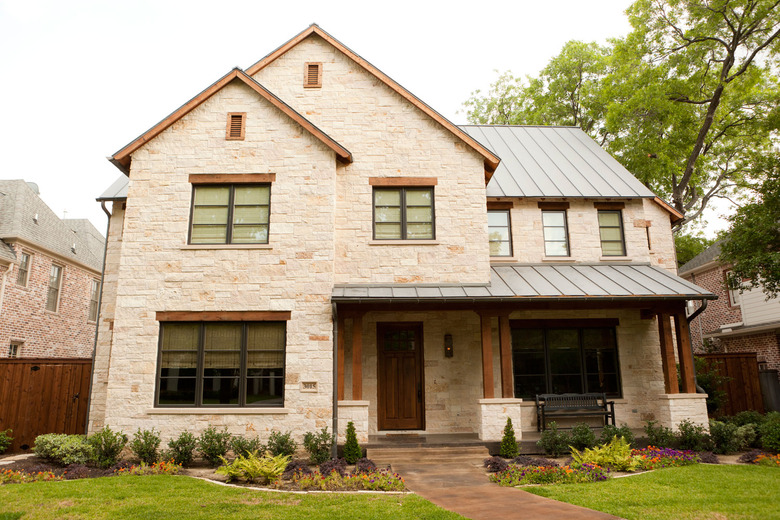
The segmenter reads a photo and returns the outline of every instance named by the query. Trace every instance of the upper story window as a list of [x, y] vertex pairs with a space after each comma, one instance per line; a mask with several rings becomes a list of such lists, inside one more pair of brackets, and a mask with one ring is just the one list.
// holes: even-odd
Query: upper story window
[[545, 256], [557, 256], [566, 257], [570, 256], [570, 252], [568, 238], [567, 217], [567, 213], [565, 209], [559, 210], [542, 210], [542, 219], [544, 239]]
[[724, 272], [724, 277], [726, 289], [727, 289], [729, 306], [735, 307], [740, 305], [740, 295], [738, 289], [732, 289], [729, 284], [729, 280], [734, 271], [729, 270], [729, 271]]
[[501, 209], [499, 210], [488, 210], [488, 226], [489, 236], [490, 256], [498, 257], [499, 256], [512, 256], [511, 224], [510, 221], [510, 210]]
[[61, 289], [62, 273], [62, 267], [57, 265], [53, 264], [50, 271], [50, 275], [48, 287], [46, 306], [46, 310], [52, 312], [57, 312]]
[[90, 296], [90, 300], [89, 309], [88, 320], [93, 322], [97, 320], [98, 308], [98, 304], [100, 284], [99, 280], [94, 279], [91, 281]]
[[31, 259], [31, 255], [26, 253], [22, 253], [17, 275], [16, 283], [21, 286], [26, 287], [28, 283]]
[[209, 185], [193, 185], [192, 211], [189, 244], [267, 244], [269, 233], [270, 195], [270, 184], [207, 184]]
[[375, 187], [373, 192], [374, 206], [374, 239], [380, 240], [405, 239], [414, 240], [435, 239], [434, 224], [434, 200], [432, 187]]
[[626, 254], [622, 216], [622, 210], [598, 210], [598, 216], [599, 228], [602, 252], [602, 256], [625, 256]]

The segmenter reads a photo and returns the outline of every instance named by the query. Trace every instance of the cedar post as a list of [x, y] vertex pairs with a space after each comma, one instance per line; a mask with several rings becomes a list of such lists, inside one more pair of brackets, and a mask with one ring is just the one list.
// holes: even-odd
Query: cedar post
[[671, 394], [679, 393], [679, 391], [676, 374], [676, 367], [673, 346], [670, 318], [670, 314], [666, 313], [657, 314], [659, 330], [659, 337], [661, 349], [662, 365], [666, 393]]
[[674, 315], [678, 355], [682, 385], [682, 393], [696, 393], [694, 373], [693, 358], [690, 335], [689, 324], [684, 312], [677, 312]]
[[481, 328], [482, 355], [483, 387], [483, 398], [490, 399], [494, 398], [494, 390], [492, 340], [491, 316], [485, 314], [480, 314]]
[[337, 400], [344, 400], [345, 386], [344, 374], [345, 368], [345, 318], [339, 315], [337, 325]]
[[499, 316], [500, 359], [501, 371], [502, 395], [503, 398], [510, 398], [514, 397], [513, 386], [512, 361], [511, 338], [511, 333], [508, 315]]
[[353, 319], [352, 359], [352, 400], [362, 400], [362, 314], [356, 314]]

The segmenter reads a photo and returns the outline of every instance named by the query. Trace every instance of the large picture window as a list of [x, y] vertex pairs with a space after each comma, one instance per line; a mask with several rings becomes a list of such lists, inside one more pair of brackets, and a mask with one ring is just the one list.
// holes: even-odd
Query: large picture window
[[238, 406], [281, 407], [284, 403], [284, 379], [286, 332], [286, 322], [164, 322], [160, 324], [157, 398], [155, 403], [159, 406]]
[[374, 239], [380, 240], [405, 239], [435, 239], [434, 216], [433, 188], [428, 187], [383, 188], [374, 188]]
[[613, 397], [620, 397], [621, 391], [618, 355], [615, 328], [611, 323], [595, 323], [591, 326], [586, 323], [552, 323], [545, 327], [544, 320], [526, 321], [512, 320], [512, 352], [515, 394], [516, 398], [531, 398], [538, 394], [585, 393], [592, 392], [603, 393]]
[[270, 195], [270, 184], [222, 184], [220, 185], [193, 185], [193, 195], [190, 240], [190, 244], [267, 244], [269, 233]]

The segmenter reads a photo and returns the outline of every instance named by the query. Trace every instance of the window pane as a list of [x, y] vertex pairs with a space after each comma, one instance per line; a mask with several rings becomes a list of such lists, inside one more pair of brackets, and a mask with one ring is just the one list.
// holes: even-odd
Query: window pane
[[509, 232], [508, 228], [494, 228], [490, 227], [489, 230], [489, 239], [492, 243], [492, 241], [509, 241]]
[[508, 211], [488, 211], [488, 226], [497, 226], [508, 227]]
[[407, 209], [407, 222], [432, 222], [432, 207], [411, 207]]
[[227, 226], [193, 226], [191, 239], [191, 243], [196, 244], [206, 244], [213, 243], [222, 244], [226, 243], [227, 233]]
[[[191, 351], [163, 351], [161, 358], [161, 375], [182, 375], [195, 376], [197, 365], [197, 350]], [[188, 373], [185, 374], [185, 368]]]
[[239, 205], [243, 204], [250, 205], [268, 205], [270, 198], [270, 186], [246, 186], [236, 185], [234, 188], [234, 204]]
[[233, 323], [209, 323], [205, 325], [204, 344], [205, 350], [241, 350], [241, 345], [242, 325]]
[[229, 202], [229, 194], [230, 190], [229, 186], [211, 186], [207, 187], [203, 186], [196, 186], [194, 200], [196, 205], [222, 205], [227, 206]]
[[204, 355], [204, 376], [228, 376], [226, 375], [238, 376], [240, 369], [240, 351], [235, 352], [229, 351], [206, 351]]
[[622, 241], [621, 231], [620, 228], [601, 228], [600, 231], [601, 240], [618, 241]]
[[425, 189], [406, 189], [406, 206], [432, 206], [432, 189]]
[[203, 405], [237, 405], [239, 402], [239, 378], [221, 377], [204, 377], [203, 382]]
[[276, 322], [268, 322], [266, 323], [252, 323], [247, 325], [247, 348], [251, 350], [256, 349], [274, 349], [283, 350], [285, 345], [285, 324]]
[[217, 224], [226, 225], [228, 218], [228, 206], [220, 207], [204, 206], [202, 207], [195, 207], [193, 210], [193, 223], [197, 225], [202, 224]]
[[563, 375], [551, 375], [551, 393], [559, 394], [564, 393], [579, 393], [583, 392], [582, 377], [578, 374], [574, 375], [568, 374]]
[[546, 256], [568, 256], [567, 244], [564, 242], [545, 242], [545, 252]]
[[376, 207], [375, 210], [375, 222], [401, 223], [401, 211], [400, 207]]
[[268, 225], [254, 225], [256, 226], [238, 225], [233, 228], [232, 243], [268, 243]]
[[565, 211], [542, 211], [543, 227], [553, 226], [562, 227], [565, 225]]
[[264, 224], [268, 223], [269, 213], [269, 206], [239, 206], [234, 208], [233, 219], [233, 224]]
[[490, 248], [490, 256], [510, 256], [511, 254], [510, 246], [508, 242], [490, 242], [489, 246]]
[[376, 206], [400, 206], [400, 189], [392, 190], [381, 189], [381, 190], [378, 189], [374, 191], [374, 198]]
[[565, 228], [561, 227], [548, 227], [544, 229], [544, 234], [545, 240], [550, 241], [555, 241], [566, 242], [566, 232]]
[[196, 323], [165, 323], [162, 327], [162, 350], [189, 350], [196, 351], [198, 347], [200, 326]]
[[247, 376], [257, 376], [266, 375], [268, 369], [281, 369], [284, 364], [284, 352], [273, 352], [254, 350], [256, 351], [248, 351], [247, 356]]
[[186, 378], [177, 378], [179, 377], [167, 378], [163, 377], [160, 381], [159, 400], [159, 404], [166, 405], [195, 405], [195, 394], [196, 380], [194, 377]]
[[602, 254], [605, 256], [620, 256], [624, 255], [623, 246], [621, 242], [602, 242]]
[[598, 214], [599, 225], [601, 226], [620, 227], [620, 212], [612, 212], [600, 211]]
[[409, 223], [407, 226], [407, 238], [412, 239], [433, 239], [433, 224], [413, 224]]
[[401, 239], [401, 224], [383, 224], [377, 223], [375, 226], [375, 239]]
[[247, 405], [276, 406], [283, 406], [283, 392], [284, 380], [280, 375], [275, 377], [264, 377], [248, 378], [247, 381], [246, 401]]

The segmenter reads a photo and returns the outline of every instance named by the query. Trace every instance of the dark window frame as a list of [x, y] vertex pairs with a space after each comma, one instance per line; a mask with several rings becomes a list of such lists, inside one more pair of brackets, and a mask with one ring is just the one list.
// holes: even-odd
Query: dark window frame
[[[372, 192], [372, 232], [373, 240], [389, 241], [392, 240], [416, 241], [427, 240], [436, 240], [436, 222], [435, 199], [435, 193], [434, 186], [416, 186], [374, 186]], [[421, 191], [426, 190], [431, 192], [431, 202], [430, 206], [431, 210], [431, 237], [419, 238], [407, 238], [407, 213], [406, 194], [407, 190], [412, 190]], [[400, 195], [401, 231], [401, 238], [377, 238], [376, 231], [377, 220], [376, 219], [376, 193], [379, 191], [398, 191]], [[411, 206], [414, 207], [428, 207], [426, 206]]]
[[[496, 255], [490, 254], [491, 257], [496, 258], [504, 258], [513, 256], [513, 240], [512, 233], [511, 214], [511, 210], [507, 209], [492, 209], [488, 208], [488, 215], [491, 213], [505, 213], [507, 217], [507, 224], [506, 228], [508, 233], [508, 241], [500, 240], [490, 240], [490, 225], [488, 225], [488, 239], [489, 244], [494, 242], [503, 243], [509, 242], [509, 253], [505, 255], [500, 254]], [[497, 225], [492, 227], [498, 227]]]
[[[598, 222], [600, 243], [602, 252], [602, 256], [610, 256], [619, 257], [627, 255], [627, 251], [625, 239], [625, 232], [622, 214], [622, 210], [618, 209], [598, 209], [598, 215], [605, 214], [618, 214], [618, 226], [602, 226], [600, 222]], [[620, 240], [604, 240], [601, 236], [601, 228], [614, 229], [617, 227], [620, 231]], [[615, 243], [619, 242], [621, 245], [621, 254], [609, 254], [604, 251], [604, 242], [611, 243]]]
[[[270, 240], [270, 220], [272, 208], [271, 199], [271, 187], [272, 183], [261, 183], [252, 182], [248, 183], [200, 183], [192, 185], [192, 189], [189, 220], [188, 236], [187, 245], [246, 245], [269, 244]], [[233, 221], [235, 193], [235, 187], [267, 187], [269, 190], [268, 205], [268, 218], [265, 224], [268, 230], [266, 236], [266, 240], [262, 242], [232, 242], [234, 225]], [[192, 242], [192, 233], [194, 225], [195, 193], [198, 188], [208, 188], [213, 187], [229, 188], [228, 209], [226, 228], [226, 236], [224, 242]], [[201, 205], [201, 207], [206, 207], [209, 205]]]
[[[47, 296], [45, 304], [45, 310], [48, 312], [57, 313], [59, 309], [64, 275], [64, 266], [56, 264], [52, 264], [47, 285]], [[57, 286], [52, 288], [52, 272], [55, 268], [58, 269]], [[52, 298], [52, 294], [54, 294], [53, 309], [51, 308]]]
[[[168, 321], [160, 322], [158, 340], [157, 364], [155, 374], [154, 408], [234, 408], [238, 409], [253, 408], [283, 408], [285, 397], [287, 338], [287, 320], [275, 320], [273, 321], [197, 321]], [[203, 390], [205, 363], [205, 335], [206, 325], [215, 323], [224, 324], [242, 324], [239, 376], [239, 391], [238, 404], [203, 404]], [[267, 404], [246, 404], [247, 380], [247, 326], [255, 323], [279, 323], [284, 324], [284, 344], [281, 352], [282, 356], [281, 377], [281, 403]], [[195, 404], [159, 404], [161, 383], [163, 334], [165, 324], [181, 324], [179, 323], [195, 324], [199, 325], [195, 382]]]
[[17, 275], [16, 284], [22, 287], [27, 287], [29, 282], [29, 276], [31, 268], [32, 256], [31, 254], [26, 252], [22, 252], [19, 266]]
[[[549, 257], [566, 258], [571, 257], [571, 249], [568, 225], [568, 213], [566, 209], [542, 209], [542, 225], [544, 249], [544, 256]], [[562, 213], [563, 217], [564, 225], [563, 224], [565, 238], [564, 242], [566, 247], [566, 255], [552, 255], [547, 253], [547, 242], [555, 243], [559, 243], [562, 241], [556, 240], [548, 240], [545, 233], [546, 227], [557, 228], [560, 226], [545, 226], [544, 221], [544, 213]]]

